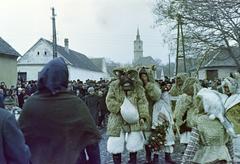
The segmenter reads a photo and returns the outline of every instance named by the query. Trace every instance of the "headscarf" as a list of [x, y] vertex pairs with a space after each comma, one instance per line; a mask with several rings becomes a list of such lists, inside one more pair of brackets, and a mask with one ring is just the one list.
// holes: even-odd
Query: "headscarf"
[[63, 58], [59, 57], [52, 60], [43, 68], [39, 74], [38, 81], [38, 89], [40, 92], [45, 91], [50, 91], [53, 95], [63, 90], [67, 89], [68, 85], [68, 82], [69, 74], [67, 66]]
[[[226, 77], [222, 83], [222, 87], [226, 85], [227, 85], [231, 94], [235, 94], [236, 93], [238, 88], [238, 84], [237, 80], [231, 77]], [[224, 89], [223, 90], [224, 92]]]
[[201, 86], [198, 79], [193, 77], [190, 77], [186, 79], [182, 87], [182, 93], [186, 93], [190, 91], [191, 87], [192, 88], [193, 96], [197, 96], [196, 95], [201, 88]]
[[181, 89], [184, 83], [188, 76], [187, 73], [178, 73], [176, 77], [177, 78], [175, 79], [180, 78], [183, 84], [180, 86], [175, 83], [172, 87], [170, 91], [169, 92], [171, 96], [178, 96], [182, 94]]

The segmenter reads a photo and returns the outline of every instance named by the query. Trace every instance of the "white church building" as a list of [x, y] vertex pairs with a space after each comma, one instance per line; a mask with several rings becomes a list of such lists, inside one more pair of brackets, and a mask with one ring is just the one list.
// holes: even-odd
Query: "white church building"
[[150, 66], [154, 65], [157, 66], [157, 70], [155, 72], [155, 78], [158, 79], [160, 79], [157, 77], [163, 78], [160, 76], [164, 76], [164, 72], [163, 72], [162, 68], [159, 68], [156, 61], [151, 57], [153, 56], [143, 56], [143, 42], [140, 37], [139, 29], [138, 27], [137, 32], [136, 38], [133, 43], [134, 47], [134, 57], [132, 63], [135, 66]]
[[[75, 80], [79, 79], [82, 81], [84, 81], [88, 79], [94, 80], [98, 80], [101, 78], [105, 79], [109, 78], [107, 71], [97, 67], [88, 57], [83, 54], [80, 53], [73, 50], [69, 49], [69, 43], [68, 39], [64, 40], [65, 47], [57, 45], [57, 56], [59, 57], [63, 57], [68, 66], [69, 72], [69, 80]], [[53, 59], [53, 50], [52, 52], [53, 47], [52, 42], [49, 41], [45, 39], [41, 38], [38, 42], [33, 45], [18, 61], [17, 66], [18, 77], [19, 76], [25, 80], [29, 81], [30, 80], [37, 80], [38, 78], [38, 74], [42, 69], [46, 63]]]

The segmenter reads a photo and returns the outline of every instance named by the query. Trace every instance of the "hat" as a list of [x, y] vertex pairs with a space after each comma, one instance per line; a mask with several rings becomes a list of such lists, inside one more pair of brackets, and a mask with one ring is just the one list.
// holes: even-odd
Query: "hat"
[[89, 87], [87, 91], [89, 92], [87, 93], [94, 92], [95, 91], [93, 87]]

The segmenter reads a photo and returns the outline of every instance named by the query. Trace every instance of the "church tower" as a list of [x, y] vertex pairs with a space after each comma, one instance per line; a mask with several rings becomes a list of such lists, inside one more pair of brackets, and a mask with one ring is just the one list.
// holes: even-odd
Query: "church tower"
[[134, 56], [133, 63], [136, 64], [136, 63], [139, 59], [143, 57], [143, 43], [141, 39], [140, 40], [139, 29], [137, 29], [136, 41], [135, 39], [134, 44]]

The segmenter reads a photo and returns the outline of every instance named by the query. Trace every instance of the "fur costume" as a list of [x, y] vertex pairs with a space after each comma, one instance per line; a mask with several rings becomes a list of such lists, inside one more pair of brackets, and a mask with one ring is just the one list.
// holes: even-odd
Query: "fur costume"
[[[138, 69], [139, 77], [145, 90], [145, 94], [147, 98], [149, 105], [148, 107], [151, 121], [152, 123], [153, 107], [155, 104], [160, 98], [161, 94], [161, 90], [159, 84], [155, 82], [154, 76], [155, 66], [147, 67], [143, 66], [145, 67], [139, 67]], [[146, 163], [150, 163], [151, 161], [151, 151], [149, 147], [148, 148], [149, 138], [151, 134], [151, 124], [149, 124], [149, 125], [145, 131], [144, 132], [145, 138], [146, 136], [145, 149], [146, 159]]]
[[179, 130], [180, 134], [180, 143], [188, 143], [190, 135], [191, 129], [193, 123], [192, 122], [194, 119], [195, 114], [194, 111], [194, 101], [193, 103], [194, 98], [201, 87], [199, 83], [198, 79], [192, 77], [188, 77], [190, 78], [187, 78], [182, 87], [182, 91], [183, 93], [179, 98], [177, 101], [176, 106], [175, 112], [176, 126]]
[[[145, 94], [149, 104], [149, 107], [148, 107], [151, 120], [149, 121], [152, 122], [152, 118], [153, 108], [154, 104], [159, 100], [160, 100], [161, 94], [161, 90], [159, 84], [155, 82], [154, 75], [155, 67], [153, 66], [151, 67], [139, 67], [138, 70], [140, 80], [141, 78], [141, 74], [146, 74], [148, 78], [148, 83], [145, 85], [143, 84], [145, 90]], [[151, 128], [151, 124], [149, 124], [149, 126], [147, 130], [150, 131]]]
[[[185, 73], [178, 73], [176, 77], [176, 79], [179, 79], [181, 83], [180, 84], [177, 82], [175, 82], [175, 83], [170, 90], [169, 93], [171, 95], [170, 99], [171, 97], [171, 103], [173, 113], [175, 110], [176, 103], [179, 98], [179, 97], [182, 93], [182, 90], [181, 89], [184, 82], [187, 78], [189, 76]], [[174, 117], [175, 119], [175, 114]]]
[[176, 83], [174, 84], [169, 92], [171, 96], [178, 96], [182, 94], [181, 89], [182, 86], [186, 79], [187, 79], [188, 75], [185, 73], [178, 73], [176, 77], [177, 80], [177, 78], [181, 79], [182, 83], [181, 85]]
[[[148, 108], [148, 102], [145, 95], [144, 90], [139, 80], [137, 71], [135, 69], [125, 68], [114, 69], [114, 74], [119, 78], [111, 83], [107, 94], [106, 101], [107, 107], [110, 113], [109, 116], [107, 128], [107, 133], [109, 137], [107, 144], [107, 149], [109, 153], [115, 154], [122, 153], [124, 149], [125, 141], [126, 134], [127, 134], [126, 143], [126, 147], [129, 152], [135, 152], [143, 149], [144, 139], [142, 132], [143, 129], [144, 131], [148, 125], [149, 127], [150, 119]], [[120, 110], [128, 111], [124, 109], [124, 100], [126, 99], [136, 108], [132, 108], [133, 112], [130, 112], [134, 115], [127, 117], [135, 119], [138, 114], [138, 119], [135, 123], [134, 121], [130, 123], [129, 120], [124, 119], [122, 111]], [[127, 77], [133, 87], [127, 91], [125, 91], [124, 87], [127, 87], [131, 84], [122, 82], [122, 77]], [[135, 114], [134, 110], [137, 110], [137, 115]], [[144, 120], [144, 124], [142, 121], [142, 124], [140, 120]], [[128, 113], [124, 113], [125, 117]]]

